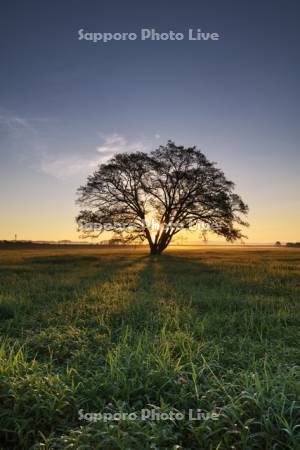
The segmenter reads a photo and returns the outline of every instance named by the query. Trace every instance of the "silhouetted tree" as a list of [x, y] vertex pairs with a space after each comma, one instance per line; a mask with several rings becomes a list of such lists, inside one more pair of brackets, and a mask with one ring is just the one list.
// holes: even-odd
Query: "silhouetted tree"
[[300, 246], [300, 242], [294, 242], [296, 243], [288, 242], [286, 244], [287, 247], [292, 247], [299, 248]]
[[[169, 140], [166, 146], [162, 146], [148, 154], [141, 152], [116, 154], [109, 162], [100, 165], [93, 175], [89, 176], [85, 185], [79, 188], [78, 204], [87, 209], [80, 211], [77, 221], [84, 236], [96, 236], [108, 229], [107, 224], [111, 224], [111, 229], [126, 242], [147, 240], [152, 254], [160, 254], [169, 244], [174, 236], [183, 229], [194, 227], [198, 223], [211, 227], [211, 231], [231, 241], [245, 237], [235, 225], [248, 226], [241, 216], [248, 212], [248, 207], [234, 191], [234, 184], [226, 179], [224, 173], [208, 160], [202, 152], [195, 147], [177, 146]], [[150, 216], [155, 222], [149, 223]]]

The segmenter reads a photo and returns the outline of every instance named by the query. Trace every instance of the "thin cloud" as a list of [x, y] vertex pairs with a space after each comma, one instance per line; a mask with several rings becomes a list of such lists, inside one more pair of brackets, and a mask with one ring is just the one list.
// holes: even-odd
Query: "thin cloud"
[[2, 130], [8, 132], [12, 137], [17, 138], [21, 137], [25, 134], [30, 134], [36, 136], [38, 133], [38, 125], [41, 123], [48, 122], [48, 118], [28, 118], [22, 117], [18, 115], [9, 113], [0, 107], [0, 126]]
[[123, 152], [134, 152], [138, 150], [144, 150], [144, 146], [142, 142], [136, 141], [138, 142], [129, 142], [122, 136], [116, 133], [110, 135], [106, 135], [99, 133], [104, 142], [101, 146], [97, 147], [97, 151], [104, 156], [111, 156], [118, 152], [122, 153]]
[[108, 135], [100, 134], [103, 141], [102, 145], [101, 145], [96, 148], [97, 154], [92, 156], [72, 155], [59, 158], [52, 158], [45, 152], [39, 169], [46, 174], [58, 178], [66, 178], [83, 175], [83, 176], [88, 174], [95, 170], [98, 165], [107, 161], [116, 153], [129, 152], [133, 152], [139, 150], [144, 150], [144, 145], [140, 142], [129, 142], [122, 136], [116, 133]]

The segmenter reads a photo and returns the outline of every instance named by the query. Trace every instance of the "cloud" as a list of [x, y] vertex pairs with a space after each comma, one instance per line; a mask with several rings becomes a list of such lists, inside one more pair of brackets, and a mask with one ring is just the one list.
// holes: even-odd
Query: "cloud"
[[101, 145], [96, 148], [97, 154], [86, 156], [78, 155], [73, 155], [56, 158], [50, 157], [45, 151], [40, 166], [40, 170], [46, 174], [58, 178], [67, 178], [82, 175], [86, 175], [95, 170], [98, 165], [107, 161], [116, 153], [128, 152], [132, 152], [145, 149], [144, 145], [140, 142], [129, 142], [122, 136], [116, 133], [108, 135], [101, 133], [100, 135], [103, 141], [102, 145]]
[[9, 136], [10, 140], [18, 142], [21, 140], [22, 144], [21, 150], [17, 153], [19, 162], [29, 161], [32, 168], [53, 177], [60, 179], [65, 179], [77, 176], [86, 176], [96, 169], [98, 165], [107, 161], [116, 153], [144, 151], [146, 146], [140, 141], [132, 142], [128, 141], [125, 137], [117, 133], [107, 134], [100, 132], [101, 144], [94, 151], [89, 153], [85, 152], [81, 154], [77, 153], [65, 154], [59, 156], [51, 154], [47, 148], [47, 144], [41, 140], [40, 129], [41, 124], [50, 120], [46, 118], [26, 118], [19, 115], [13, 114], [0, 107], [0, 135]]
[[40, 132], [44, 125], [49, 122], [49, 118], [29, 118], [9, 112], [0, 106], [0, 140], [1, 152], [7, 155], [17, 163], [31, 164], [34, 161], [39, 161], [41, 149], [45, 148], [45, 144], [41, 141]]
[[26, 135], [29, 136], [36, 137], [38, 133], [38, 128], [39, 124], [44, 122], [48, 122], [48, 118], [27, 118], [14, 114], [12, 114], [0, 107], [0, 126], [1, 130], [9, 134], [13, 138], [22, 138]]
[[40, 165], [40, 170], [46, 174], [58, 178], [66, 178], [78, 175], [87, 173], [91, 171], [96, 168], [100, 161], [99, 159], [92, 159], [84, 158], [74, 155], [76, 156], [67, 156], [63, 158], [52, 158], [48, 156], [45, 156]]
[[27, 135], [36, 135], [36, 130], [32, 123], [28, 120], [24, 118], [16, 116], [0, 113], [0, 126], [1, 134], [7, 135], [14, 139], [22, 138]]
[[142, 142], [134, 142], [130, 143], [122, 136], [116, 133], [109, 135], [105, 135], [101, 133], [100, 134], [104, 142], [101, 146], [97, 147], [97, 151], [104, 156], [111, 156], [116, 153], [129, 152], [133, 152], [139, 150], [144, 150], [144, 146]]

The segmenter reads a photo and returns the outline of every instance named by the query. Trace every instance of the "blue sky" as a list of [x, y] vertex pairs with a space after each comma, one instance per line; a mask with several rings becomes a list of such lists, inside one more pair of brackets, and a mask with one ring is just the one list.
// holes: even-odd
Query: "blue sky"
[[[271, 242], [275, 240], [299, 240], [299, 116], [299, 5], [297, 1], [176, 1], [56, 1], [50, 2], [13, 0], [1, 5], [0, 186], [1, 216], [0, 239], [11, 239], [16, 232], [22, 239], [78, 239], [74, 219], [77, 209], [74, 203], [76, 189], [99, 162], [106, 159], [116, 151], [149, 150], [171, 138], [178, 144], [199, 146], [210, 159], [214, 160], [237, 185], [237, 191], [250, 206], [250, 228], [248, 232], [250, 242]], [[188, 28], [220, 33], [221, 40], [208, 42], [174, 41], [117, 41], [104, 44], [77, 40], [80, 28], [94, 32], [138, 32], [142, 28], [154, 28], [162, 33], [171, 30], [187, 33]]]

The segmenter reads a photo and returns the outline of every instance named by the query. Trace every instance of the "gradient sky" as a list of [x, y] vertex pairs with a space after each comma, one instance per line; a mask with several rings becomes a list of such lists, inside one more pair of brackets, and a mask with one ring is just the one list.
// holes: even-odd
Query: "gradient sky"
[[[75, 205], [76, 190], [97, 163], [117, 151], [141, 149], [150, 150], [171, 138], [178, 144], [199, 146], [209, 159], [215, 161], [236, 184], [236, 190], [250, 206], [248, 242], [300, 241], [300, 221], [299, 82], [300, 78], [299, 49], [299, 31], [300, 9], [299, 0], [250, 0], [128, 1], [75, 0], [63, 1], [2, 1], [0, 16], [0, 58], [0, 196], [1, 208], [0, 239], [13, 239], [16, 232], [19, 239], [79, 239], [74, 219], [78, 209]], [[77, 40], [77, 33], [80, 28], [94, 32], [138, 32], [142, 28], [154, 28], [162, 33], [171, 30], [187, 33], [188, 28], [220, 33], [222, 39], [213, 42], [171, 41], [117, 41], [104, 44]]]

